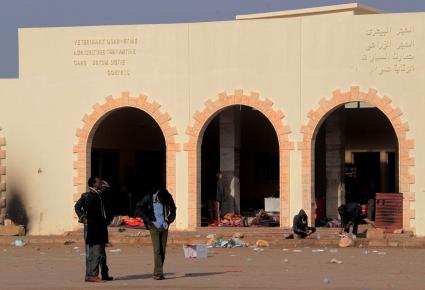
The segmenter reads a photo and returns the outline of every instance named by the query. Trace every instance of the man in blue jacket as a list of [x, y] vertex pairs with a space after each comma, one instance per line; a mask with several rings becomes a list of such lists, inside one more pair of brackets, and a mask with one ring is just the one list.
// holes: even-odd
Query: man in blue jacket
[[136, 215], [141, 217], [150, 233], [153, 245], [154, 265], [153, 278], [156, 280], [161, 280], [165, 279], [163, 272], [163, 265], [165, 260], [165, 256], [168, 234], [169, 225], [175, 220], [176, 214], [176, 207], [171, 194], [165, 189], [161, 189], [156, 192], [145, 196], [136, 206]]

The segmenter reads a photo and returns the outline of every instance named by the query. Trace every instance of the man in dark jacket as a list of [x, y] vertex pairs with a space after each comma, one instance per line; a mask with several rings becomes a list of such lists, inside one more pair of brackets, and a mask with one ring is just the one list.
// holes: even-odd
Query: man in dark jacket
[[[85, 206], [86, 202], [86, 198], [88, 194], [88, 192], [82, 194], [80, 198], [76, 203], [74, 208], [77, 215], [79, 219], [79, 222], [84, 224], [84, 240], [88, 239], [87, 238], [87, 228], [88, 230], [87, 221], [87, 216]], [[107, 281], [113, 280], [113, 277], [109, 276], [109, 269], [107, 265], [107, 259], [106, 254], [101, 256], [100, 265], [102, 280]], [[85, 248], [86, 264], [86, 278], [89, 277], [89, 272], [88, 274], [89, 266], [89, 246], [87, 243]], [[103, 196], [105, 192], [109, 190], [110, 186], [106, 181], [101, 181], [101, 189], [100, 189], [102, 200], [103, 202]], [[108, 217], [108, 225], [110, 222], [110, 217]], [[89, 185], [89, 188], [94, 188], [94, 187]], [[108, 210], [106, 210], [107, 214], [108, 216]]]
[[341, 205], [338, 209], [339, 214], [341, 218], [341, 225], [344, 230], [345, 233], [349, 233], [350, 224], [351, 225], [353, 225], [353, 229], [352, 233], [354, 238], [357, 236], [358, 228], [358, 224], [360, 223], [361, 219], [361, 206], [357, 203], [348, 203], [345, 205]]
[[98, 277], [99, 273], [99, 265], [103, 255], [106, 258], [105, 246], [108, 242], [108, 232], [107, 228], [108, 224], [108, 219], [103, 201], [101, 196], [102, 182], [99, 177], [89, 177], [88, 184], [90, 191], [86, 193], [84, 207], [86, 215], [85, 220], [87, 224], [87, 233], [85, 241], [88, 246], [88, 268], [86, 271], [86, 282], [102, 282], [106, 280], [112, 280], [112, 277], [106, 276], [103, 280]]
[[297, 237], [298, 238], [305, 238], [309, 236], [315, 232], [317, 230], [313, 227], [309, 227], [308, 224], [308, 217], [304, 210], [302, 209], [301, 209], [298, 214], [294, 216], [293, 221], [293, 229], [294, 233]]
[[175, 221], [176, 213], [176, 207], [171, 194], [165, 189], [161, 189], [154, 193], [146, 196], [136, 205], [136, 215], [142, 218], [146, 227], [150, 232], [153, 246], [154, 262], [153, 278], [157, 280], [161, 280], [165, 279], [163, 272], [163, 266], [165, 258], [165, 254], [168, 235], [168, 229], [170, 224]]

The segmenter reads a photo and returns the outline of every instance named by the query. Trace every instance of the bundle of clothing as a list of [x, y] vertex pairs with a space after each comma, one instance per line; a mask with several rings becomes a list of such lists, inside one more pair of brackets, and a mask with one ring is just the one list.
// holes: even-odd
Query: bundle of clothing
[[254, 225], [273, 226], [276, 224], [278, 225], [278, 217], [275, 217], [269, 214], [264, 210], [260, 210], [256, 215], [257, 216], [248, 218], [248, 225], [250, 226]]
[[209, 225], [211, 226], [215, 226], [230, 227], [240, 227], [244, 226], [244, 221], [246, 221], [246, 220], [242, 215], [238, 215], [233, 213], [226, 213], [220, 222], [216, 221], [215, 221]]

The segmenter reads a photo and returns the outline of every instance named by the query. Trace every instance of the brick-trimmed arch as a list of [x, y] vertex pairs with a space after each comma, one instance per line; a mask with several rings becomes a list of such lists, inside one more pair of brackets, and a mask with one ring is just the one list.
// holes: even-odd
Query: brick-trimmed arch
[[415, 163], [415, 159], [411, 154], [411, 150], [415, 148], [415, 143], [413, 139], [408, 139], [407, 134], [409, 127], [408, 123], [403, 121], [401, 117], [403, 113], [399, 108], [391, 105], [391, 99], [387, 96], [380, 97], [375, 89], [369, 89], [368, 92], [361, 92], [358, 86], [353, 86], [348, 92], [342, 92], [339, 90], [335, 90], [330, 99], [322, 98], [319, 102], [319, 107], [315, 110], [311, 110], [308, 114], [309, 121], [306, 125], [302, 126], [301, 131], [303, 135], [303, 141], [298, 143], [298, 149], [301, 150], [302, 158], [302, 193], [303, 207], [314, 216], [312, 210], [312, 195], [314, 191], [312, 181], [313, 167], [312, 158], [313, 142], [318, 129], [327, 116], [337, 108], [342, 105], [349, 102], [360, 101], [366, 102], [376, 107], [383, 113], [384, 113], [392, 125], [398, 139], [399, 165], [399, 191], [403, 193], [404, 197], [403, 202], [403, 226], [405, 230], [412, 230], [410, 221], [415, 219], [415, 210], [411, 210], [411, 205], [415, 200], [415, 194], [411, 190], [411, 184], [415, 184], [415, 176], [410, 172]]
[[94, 134], [100, 123], [112, 112], [119, 109], [127, 107], [131, 107], [139, 109], [145, 112], [154, 119], [161, 129], [164, 136], [166, 147], [166, 184], [167, 188], [175, 197], [176, 191], [176, 152], [180, 150], [180, 144], [176, 143], [175, 138], [177, 134], [177, 129], [171, 125], [171, 118], [169, 114], [165, 113], [160, 110], [161, 105], [155, 101], [149, 101], [146, 95], [141, 94], [136, 97], [131, 97], [129, 92], [123, 92], [119, 97], [115, 98], [111, 96], [106, 97], [102, 104], [96, 103], [91, 113], [85, 115], [82, 119], [84, 125], [76, 130], [76, 135], [78, 142], [73, 149], [76, 159], [74, 162], [74, 168], [76, 171], [76, 176], [74, 179], [74, 186], [77, 187], [73, 197], [75, 202], [82, 193], [86, 191], [86, 183], [90, 170], [91, 147]]
[[[2, 218], [5, 218], [6, 210], [6, 138], [0, 132], [0, 221], [3, 222]], [[1, 132], [1, 127], [0, 130]]]
[[268, 99], [261, 100], [257, 92], [253, 92], [245, 96], [242, 89], [234, 90], [234, 94], [229, 95], [225, 92], [220, 93], [215, 100], [210, 99], [205, 102], [205, 108], [201, 111], [196, 111], [193, 116], [193, 124], [187, 128], [188, 141], [184, 146], [184, 150], [188, 152], [188, 198], [189, 220], [189, 228], [193, 229], [200, 226], [200, 218], [201, 198], [200, 194], [201, 182], [200, 174], [201, 164], [201, 145], [204, 132], [210, 121], [219, 113], [226, 108], [235, 105], [245, 105], [259, 110], [271, 123], [275, 130], [279, 144], [279, 152], [280, 176], [279, 180], [280, 188], [280, 202], [281, 214], [280, 218], [281, 226], [289, 226], [289, 211], [290, 207], [289, 188], [289, 166], [290, 152], [287, 150], [293, 150], [294, 146], [293, 142], [289, 141], [288, 135], [291, 133], [291, 129], [283, 123], [284, 113], [280, 110], [273, 108], [273, 102]]

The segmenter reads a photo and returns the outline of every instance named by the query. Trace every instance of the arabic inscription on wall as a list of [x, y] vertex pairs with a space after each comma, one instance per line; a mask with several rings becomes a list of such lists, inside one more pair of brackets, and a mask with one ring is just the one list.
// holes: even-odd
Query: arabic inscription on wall
[[388, 74], [399, 75], [413, 74], [415, 70], [415, 26], [389, 27], [376, 27], [368, 29], [365, 33], [367, 39], [366, 44], [363, 50], [360, 58], [361, 62], [369, 73], [380, 76]]

